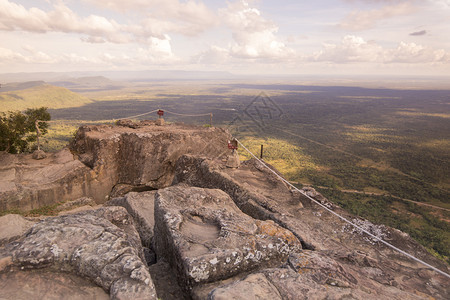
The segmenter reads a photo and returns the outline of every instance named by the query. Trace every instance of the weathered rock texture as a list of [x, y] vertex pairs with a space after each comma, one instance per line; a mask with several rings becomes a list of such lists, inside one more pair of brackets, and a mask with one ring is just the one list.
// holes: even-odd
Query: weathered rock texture
[[[359, 265], [355, 268], [360, 274], [371, 273], [379, 275], [371, 277], [367, 275], [366, 288], [375, 295], [380, 287], [377, 283], [381, 283], [387, 287], [383, 290], [391, 296], [401, 295], [405, 291], [405, 295], [413, 294], [430, 295], [437, 298], [444, 299], [450, 294], [444, 283], [449, 279], [433, 271], [429, 271], [422, 265], [389, 248], [373, 239], [314, 204], [306, 197], [298, 192], [290, 191], [288, 187], [271, 172], [253, 160], [243, 163], [239, 169], [228, 169], [222, 161], [188, 156], [184, 156], [179, 159], [174, 183], [184, 182], [194, 186], [206, 188], [218, 188], [228, 193], [241, 210], [254, 218], [262, 220], [272, 220], [283, 227], [288, 229], [301, 240], [306, 248], [318, 251], [340, 250], [342, 255], [352, 256], [356, 252], [360, 254], [358, 259], [364, 259], [370, 266]], [[350, 215], [343, 210], [331, 204], [319, 194], [314, 194], [317, 200], [372, 233], [386, 240], [407, 252], [449, 273], [447, 265], [432, 256], [420, 245], [407, 235], [397, 230], [383, 226], [378, 226]], [[415, 281], [411, 278], [421, 278]]]
[[15, 214], [8, 214], [0, 217], [0, 247], [14, 240], [19, 238], [33, 226], [34, 222], [28, 221], [23, 217], [19, 215]]
[[132, 217], [134, 221], [136, 228], [139, 233], [142, 243], [146, 247], [151, 247], [152, 240], [155, 221], [154, 220], [154, 203], [155, 199], [156, 191], [151, 191], [149, 192], [143, 192], [141, 193], [131, 192], [127, 194], [123, 197], [115, 198], [107, 202], [106, 205], [111, 206], [121, 206], [125, 208]]
[[116, 183], [136, 185], [134, 186], [144, 185], [155, 189], [169, 186], [173, 179], [176, 161], [182, 154], [193, 154], [211, 157], [220, 157], [226, 153], [225, 145], [229, 134], [222, 129], [172, 125], [160, 126], [144, 126], [131, 130], [127, 127], [102, 125], [104, 126], [91, 126], [81, 127], [78, 131], [76, 139], [70, 148], [78, 155], [80, 160], [94, 171], [102, 182], [109, 181], [112, 188]]
[[0, 273], [0, 299], [17, 300], [43, 299], [48, 300], [106, 300], [110, 298], [108, 294], [100, 287], [93, 283], [76, 275], [64, 272], [45, 270], [40, 269], [38, 270], [32, 270], [17, 272], [12, 272]]
[[132, 219], [123, 207], [109, 207], [82, 213], [49, 218], [34, 225], [22, 240], [11, 243], [0, 249], [0, 271], [27, 269], [38, 269], [45, 268], [52, 270], [71, 272], [91, 280], [108, 292], [112, 299], [156, 299], [156, 293], [150, 275], [146, 266], [143, 262], [143, 255], [139, 237], [133, 225]]
[[267, 266], [280, 264], [284, 262], [292, 251], [301, 249], [301, 244], [292, 233], [272, 222], [256, 220], [242, 213], [227, 194], [220, 190], [214, 190], [188, 187], [184, 185], [179, 185], [160, 190], [156, 193], [155, 212], [155, 245], [157, 255], [165, 257], [177, 271], [181, 282], [187, 290], [200, 283], [211, 282], [230, 277], [236, 274]]
[[[150, 269], [163, 299], [277, 299], [450, 299], [449, 279], [404, 256], [349, 225], [311, 201], [311, 197], [366, 230], [449, 274], [448, 266], [432, 256], [420, 245], [402, 232], [352, 216], [312, 189], [305, 189], [302, 193], [292, 190], [273, 173], [255, 160], [244, 162], [237, 168], [226, 168], [228, 134], [224, 130], [176, 125], [156, 126], [154, 122], [121, 121], [122, 126], [91, 126], [81, 128], [72, 147], [76, 158], [67, 149], [39, 161], [32, 160], [31, 156], [0, 154], [0, 210], [17, 206], [26, 209], [85, 196], [91, 197], [98, 203], [103, 203], [108, 195], [119, 196], [108, 203], [111, 207], [44, 219], [22, 235], [30, 224], [21, 219], [24, 227], [3, 241], [15, 240], [0, 249], [0, 279], [6, 282], [34, 274], [44, 282], [50, 272], [55, 272], [55, 281], [78, 282], [80, 275], [101, 287], [114, 299], [155, 299], [155, 289], [144, 261], [143, 244], [150, 262], [155, 260], [149, 248], [155, 248], [157, 261]], [[84, 210], [94, 203], [85, 198], [60, 206], [66, 209], [81, 205]], [[105, 296], [87, 285], [87, 294], [80, 289], [79, 294]], [[55, 290], [67, 291], [65, 284]], [[67, 280], [61, 272], [70, 272]]]
[[115, 186], [119, 184], [154, 189], [169, 186], [173, 179], [176, 160], [183, 154], [194, 154], [209, 157], [219, 157], [227, 153], [226, 144], [229, 134], [224, 130], [216, 128], [208, 128], [174, 124], [157, 127], [154, 122], [141, 122], [132, 126], [85, 126], [80, 128], [70, 150], [66, 149], [38, 161], [32, 159], [31, 155], [12, 155], [0, 152], [0, 211], [16, 208], [28, 210], [63, 201], [76, 199], [82, 197], [91, 197], [98, 203], [104, 203]]
[[70, 199], [76, 199], [95, 192], [92, 189], [92, 180], [90, 169], [79, 161], [74, 159], [73, 156], [67, 148], [42, 160], [33, 160], [30, 155], [11, 155], [0, 151], [0, 211], [16, 208], [23, 210], [28, 210]]

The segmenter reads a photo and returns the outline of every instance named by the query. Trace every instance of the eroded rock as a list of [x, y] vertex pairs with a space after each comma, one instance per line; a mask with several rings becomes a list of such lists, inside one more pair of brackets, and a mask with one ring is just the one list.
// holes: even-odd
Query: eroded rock
[[227, 278], [239, 273], [271, 265], [277, 265], [285, 261], [291, 251], [301, 249], [301, 244], [293, 234], [271, 221], [264, 221], [256, 220], [242, 213], [228, 195], [222, 191], [189, 187], [185, 185], [179, 185], [160, 190], [156, 193], [155, 212], [155, 243], [157, 255], [166, 258], [177, 271], [180, 281], [187, 290], [195, 285]]
[[151, 247], [151, 242], [153, 237], [154, 225], [155, 224], [154, 217], [154, 203], [156, 191], [149, 191], [140, 193], [132, 192], [127, 194], [123, 197], [113, 199], [106, 203], [106, 205], [111, 206], [121, 206], [125, 208], [132, 217], [137, 230], [139, 233], [142, 243], [145, 247]]
[[208, 296], [207, 300], [232, 300], [245, 299], [249, 300], [256, 299], [279, 300], [283, 299], [277, 289], [264, 275], [264, 274], [259, 273], [248, 275], [245, 279], [214, 289]]
[[123, 207], [109, 207], [76, 214], [48, 218], [34, 225], [22, 240], [6, 245], [4, 249], [0, 249], [0, 261], [3, 261], [2, 270], [38, 269], [45, 268], [52, 270], [71, 272], [90, 279], [109, 293], [112, 299], [124, 299], [131, 295], [135, 299], [156, 299], [155, 290], [147, 268], [143, 260], [143, 255], [139, 237], [133, 225], [132, 219]]
[[102, 125], [94, 126], [84, 126], [80, 128], [70, 149], [65, 149], [57, 153], [48, 154], [46, 158], [34, 161], [31, 154], [12, 155], [0, 151], [0, 211], [18, 208], [25, 211], [83, 197], [92, 197], [96, 203], [101, 204], [110, 199], [108, 194], [123, 195], [123, 190], [113, 190], [118, 184], [131, 187], [143, 187], [149, 189], [168, 187], [173, 179], [176, 160], [183, 154], [193, 154], [208, 157], [221, 157], [227, 152], [226, 143], [230, 133], [222, 129], [178, 124], [158, 126], [153, 122], [141, 122], [137, 123], [123, 121], [121, 126]]
[[19, 238], [27, 231], [33, 226], [34, 222], [29, 221], [20, 215], [14, 214], [8, 214], [0, 217], [0, 246], [1, 246], [14, 240]]
[[[444, 299], [450, 296], [448, 290], [435, 283], [449, 281], [446, 277], [428, 269], [423, 265], [388, 247], [371, 237], [328, 212], [301, 193], [292, 193], [288, 186], [263, 166], [255, 160], [243, 162], [238, 169], [228, 169], [222, 161], [183, 155], [178, 161], [174, 183], [184, 182], [190, 185], [206, 188], [217, 188], [227, 192], [241, 210], [254, 218], [274, 221], [291, 232], [302, 241], [304, 248], [319, 251], [329, 251], [338, 249], [347, 256], [356, 251], [364, 254], [364, 261], [372, 266], [355, 266], [354, 274], [363, 274], [378, 284], [388, 284], [389, 288], [384, 290], [391, 291], [392, 295], [401, 295], [404, 290], [406, 295], [413, 293]], [[419, 244], [407, 235], [398, 230], [385, 226], [377, 225], [353, 216], [337, 206], [330, 204], [328, 200], [315, 191], [308, 190], [308, 196], [313, 197], [322, 204], [375, 235], [388, 241], [395, 246], [449, 274], [449, 270], [447, 265], [430, 254]], [[414, 280], [422, 273], [420, 280]]]

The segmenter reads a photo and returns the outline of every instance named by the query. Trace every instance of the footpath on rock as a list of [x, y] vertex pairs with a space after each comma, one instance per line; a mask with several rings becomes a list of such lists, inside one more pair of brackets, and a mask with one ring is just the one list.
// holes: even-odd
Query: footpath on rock
[[267, 299], [450, 299], [449, 278], [397, 252], [339, 219], [311, 201], [306, 194], [376, 236], [447, 273], [449, 269], [445, 263], [435, 258], [405, 233], [352, 216], [312, 189], [294, 190], [257, 160], [244, 161], [236, 168], [227, 167], [228, 156], [233, 155], [226, 147], [231, 134], [222, 129], [173, 124], [161, 126], [152, 121], [120, 121], [121, 126], [85, 126], [80, 128], [70, 147], [39, 161], [33, 160], [30, 155], [0, 154], [0, 211], [15, 209], [28, 210], [59, 202], [59, 216], [27, 218], [17, 215], [6, 215], [0, 218], [0, 299], [104, 299]]

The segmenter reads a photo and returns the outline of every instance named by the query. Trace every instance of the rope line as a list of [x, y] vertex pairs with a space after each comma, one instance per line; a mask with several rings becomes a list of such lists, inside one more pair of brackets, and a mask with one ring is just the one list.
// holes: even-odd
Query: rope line
[[305, 196], [312, 201], [320, 206], [327, 211], [336, 216], [343, 221], [363, 232], [387, 246], [404, 255], [429, 268], [449, 278], [450, 278], [450, 275], [427, 263], [400, 249], [378, 237], [361, 227], [355, 224], [349, 220], [330, 209], [315, 199], [309, 196], [305, 193], [293, 185], [273, 170], [257, 157], [238, 140], [236, 139], [239, 144], [254, 158], [258, 161], [266, 168], [274, 174], [280, 179], [291, 187]]
[[176, 115], [181, 116], [187, 116], [196, 117], [205, 116], [209, 116], [213, 113], [199, 114], [182, 114], [173, 112], [166, 110], [163, 111], [165, 112]]
[[[92, 121], [84, 120], [47, 120], [49, 121], [38, 120], [38, 122], [55, 123], [77, 123], [75, 124], [82, 123], [95, 123], [97, 122], [102, 123], [114, 121], [120, 119], [133, 119], [159, 111], [161, 109], [157, 109], [151, 111], [136, 115], [119, 118], [118, 119], [114, 118], [115, 119], [101, 120]], [[200, 114], [182, 114], [166, 110], [162, 110], [165, 112], [176, 115], [181, 116], [197, 117], [204, 116], [212, 116], [212, 113]]]
[[160, 109], [158, 109], [148, 112], [136, 115], [123, 118], [121, 119], [130, 119], [135, 118], [146, 115], [152, 113], [156, 112]]

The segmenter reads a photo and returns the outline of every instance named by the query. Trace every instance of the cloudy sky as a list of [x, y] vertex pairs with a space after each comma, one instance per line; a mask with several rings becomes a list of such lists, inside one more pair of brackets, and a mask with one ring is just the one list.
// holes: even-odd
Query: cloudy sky
[[238, 74], [355, 74], [418, 75], [450, 75], [450, 0], [316, 0], [312, 1], [288, 0], [232, 0], [228, 1], [212, 0], [0, 0], [0, 73], [13, 72], [113, 70], [139, 70], [160, 69], [229, 71]]

